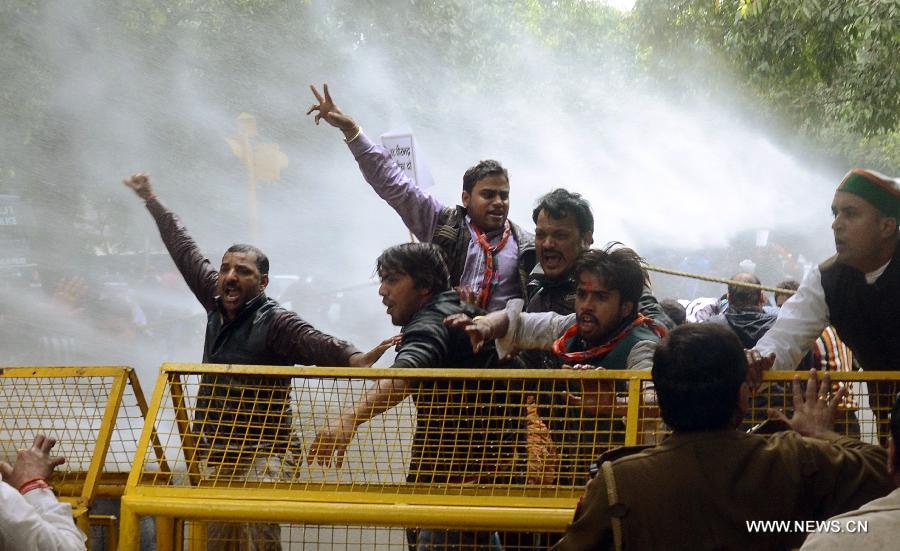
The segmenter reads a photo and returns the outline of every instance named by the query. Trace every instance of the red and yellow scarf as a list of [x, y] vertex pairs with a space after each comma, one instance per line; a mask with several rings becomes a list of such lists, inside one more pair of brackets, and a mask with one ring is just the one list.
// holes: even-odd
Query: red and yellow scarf
[[494, 255], [504, 248], [508, 241], [511, 233], [511, 227], [510, 222], [506, 220], [504, 226], [504, 231], [501, 239], [496, 245], [491, 246], [486, 236], [482, 230], [473, 224], [471, 226], [475, 233], [479, 244], [485, 255], [485, 270], [478, 299], [478, 305], [483, 309], [487, 309], [487, 305], [492, 291], [499, 281], [495, 281], [495, 278], [499, 279], [499, 274], [496, 273]]
[[661, 338], [665, 336], [667, 332], [664, 326], [639, 313], [635, 319], [612, 338], [604, 344], [582, 351], [568, 352], [569, 344], [578, 336], [578, 326], [577, 322], [566, 331], [559, 339], [554, 342], [552, 350], [556, 356], [569, 365], [583, 364], [588, 363], [593, 359], [602, 357], [611, 352], [635, 327], [644, 326], [651, 330]]

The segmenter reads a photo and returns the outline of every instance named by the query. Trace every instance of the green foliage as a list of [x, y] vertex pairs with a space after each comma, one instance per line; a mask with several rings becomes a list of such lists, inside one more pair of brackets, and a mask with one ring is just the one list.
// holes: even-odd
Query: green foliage
[[[744, 101], [768, 114], [771, 121], [785, 121], [817, 145], [854, 163], [864, 158], [878, 159], [877, 166], [894, 173], [900, 172], [900, 151], [890, 149], [900, 125], [900, 0], [873, 0], [684, 0], [666, 3], [647, 0], [638, 2], [633, 15], [632, 28], [639, 47], [638, 58], [646, 70], [663, 81], [698, 90], [715, 90], [721, 81], [713, 75], [717, 72], [728, 74], [749, 92]], [[702, 62], [702, 71], [694, 70], [690, 64]]]

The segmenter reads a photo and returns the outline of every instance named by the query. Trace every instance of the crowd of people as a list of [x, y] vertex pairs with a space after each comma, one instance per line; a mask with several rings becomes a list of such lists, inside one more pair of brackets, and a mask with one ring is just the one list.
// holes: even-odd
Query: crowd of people
[[[446, 206], [413, 183], [384, 148], [372, 142], [355, 120], [336, 105], [326, 84], [307, 113], [340, 130], [366, 181], [400, 216], [418, 242], [389, 247], [376, 259], [380, 297], [398, 333], [365, 353], [348, 342], [318, 330], [265, 294], [270, 271], [267, 256], [254, 245], [233, 244], [216, 267], [199, 249], [177, 216], [159, 200], [147, 175], [136, 174], [123, 182], [145, 203], [178, 270], [207, 314], [203, 362], [220, 364], [370, 366], [394, 346], [394, 368], [508, 367], [587, 370], [650, 370], [653, 384], [641, 399], [657, 408], [672, 435], [657, 444], [621, 449], [624, 440], [597, 440], [597, 435], [618, 434], [628, 403], [613, 381], [553, 389], [539, 404], [560, 447], [579, 446], [601, 455], [591, 478], [591, 455], [551, 474], [550, 483], [588, 486], [565, 536], [418, 529], [409, 533], [410, 548], [420, 550], [488, 549], [780, 549], [801, 546], [808, 531], [754, 529], [750, 522], [872, 518], [867, 534], [855, 534], [851, 545], [868, 548], [885, 544], [900, 519], [895, 441], [900, 433], [894, 390], [885, 383], [870, 386], [870, 405], [883, 418], [882, 446], [834, 432], [835, 413], [846, 406], [847, 386], [834, 385], [817, 371], [860, 367], [869, 371], [900, 371], [900, 331], [893, 318], [900, 309], [900, 182], [869, 170], [853, 169], [837, 187], [832, 205], [836, 255], [811, 270], [788, 299], [769, 305], [753, 273], [736, 273], [724, 298], [699, 317], [675, 300], [657, 301], [639, 253], [618, 243], [596, 248], [592, 208], [580, 194], [559, 187], [540, 198], [532, 214], [534, 233], [508, 219], [511, 181], [501, 162], [482, 160], [464, 173], [460, 205]], [[363, 398], [328, 421], [307, 450], [307, 463], [339, 467], [358, 427], [410, 397], [418, 410], [408, 484], [487, 484], [512, 480], [498, 466], [504, 459], [503, 419], [526, 416], [524, 402], [514, 414], [497, 411], [509, 404], [472, 402], [467, 418], [433, 428], [451, 393], [436, 391], [453, 382], [416, 382], [395, 378], [372, 381]], [[203, 375], [194, 419], [205, 477], [263, 472], [276, 479], [279, 447], [289, 435], [267, 433], [268, 452], [246, 454], [251, 427], [291, 424], [288, 381], [275, 379], [252, 400], [242, 400], [247, 382], [240, 375]], [[281, 536], [276, 524], [210, 524], [210, 541], [223, 537], [278, 548]], [[790, 391], [761, 390], [762, 371], [809, 369], [806, 383], [795, 377]], [[744, 431], [756, 422], [747, 413], [767, 406], [791, 410], [791, 417], [773, 408], [767, 431]], [[822, 532], [808, 539], [810, 549], [836, 548], [842, 542]], [[518, 473], [529, 482], [548, 483], [547, 472]], [[765, 401], [774, 396], [792, 396], [791, 403]], [[248, 427], [223, 433], [218, 426]], [[553, 415], [561, 407], [577, 414]]]

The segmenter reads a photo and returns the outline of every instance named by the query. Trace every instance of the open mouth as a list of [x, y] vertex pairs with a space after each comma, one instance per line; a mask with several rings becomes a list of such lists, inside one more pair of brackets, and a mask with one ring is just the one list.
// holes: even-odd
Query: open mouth
[[597, 319], [593, 316], [589, 315], [583, 315], [578, 318], [578, 325], [582, 332], [586, 332], [587, 330], [591, 330], [598, 327]]
[[541, 257], [541, 263], [545, 268], [549, 268], [553, 269], [561, 267], [563, 260], [563, 256], [555, 252], [544, 252]]

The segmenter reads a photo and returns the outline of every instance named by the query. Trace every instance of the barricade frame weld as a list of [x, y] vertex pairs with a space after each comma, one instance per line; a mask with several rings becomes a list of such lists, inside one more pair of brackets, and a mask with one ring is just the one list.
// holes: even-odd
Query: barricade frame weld
[[[319, 379], [426, 379], [438, 381], [478, 380], [482, 379], [539, 380], [545, 379], [584, 381], [591, 380], [637, 382], [627, 386], [624, 446], [637, 445], [645, 430], [644, 423], [658, 420], [658, 410], [643, 401], [643, 393], [651, 379], [650, 371], [606, 370], [435, 369], [412, 369], [252, 366], [166, 363], [162, 366], [150, 403], [135, 462], [123, 497], [119, 537], [120, 549], [136, 549], [139, 543], [138, 520], [140, 516], [154, 516], [162, 530], [157, 539], [159, 550], [180, 549], [184, 542], [181, 533], [186, 522], [230, 521], [361, 526], [403, 527], [420, 526], [438, 529], [450, 529], [560, 532], [569, 523], [581, 491], [567, 495], [542, 495], [540, 489], [528, 494], [492, 495], [474, 491], [441, 495], [414, 491], [377, 493], [353, 488], [353, 484], [322, 484], [315, 488], [285, 488], [277, 483], [231, 487], [205, 483], [198, 488], [197, 482], [201, 477], [199, 462], [193, 452], [185, 452], [188, 486], [155, 485], [145, 470], [150, 446], [164, 401], [169, 397], [176, 412], [175, 424], [183, 445], [196, 450], [196, 439], [186, 407], [185, 377], [216, 374]], [[900, 372], [829, 372], [833, 383], [873, 382], [900, 383]], [[806, 379], [804, 371], [764, 372], [764, 383], [786, 383], [786, 394], [790, 397], [790, 381], [796, 376]]]

